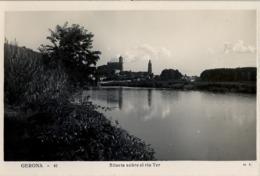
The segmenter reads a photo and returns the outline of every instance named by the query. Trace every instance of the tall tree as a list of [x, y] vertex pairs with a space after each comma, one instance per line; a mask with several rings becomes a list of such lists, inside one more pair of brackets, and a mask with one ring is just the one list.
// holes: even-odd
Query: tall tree
[[94, 35], [90, 32], [89, 32], [78, 24], [73, 24], [69, 27], [67, 21], [63, 26], [57, 25], [54, 31], [49, 29], [51, 35], [46, 38], [51, 42], [51, 45], [42, 45], [39, 48], [40, 52], [45, 56], [45, 62], [48, 66], [55, 67], [61, 65], [63, 65], [72, 79], [77, 81], [79, 80], [79, 76], [87, 78], [88, 74], [92, 74], [93, 68], [99, 59], [100, 51], [92, 51], [93, 45], [92, 47], [93, 39]]

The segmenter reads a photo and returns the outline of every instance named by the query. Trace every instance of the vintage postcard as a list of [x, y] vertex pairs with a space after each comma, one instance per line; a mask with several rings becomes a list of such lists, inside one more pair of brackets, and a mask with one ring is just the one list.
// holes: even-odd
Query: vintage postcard
[[39, 2], [12, 2], [2, 1], [1, 6], [1, 76], [2, 119], [0, 175], [218, 175], [259, 175], [258, 138], [258, 111], [257, 100], [259, 37], [259, 2], [168, 2], [164, 1], [138, 2], [89, 2]]

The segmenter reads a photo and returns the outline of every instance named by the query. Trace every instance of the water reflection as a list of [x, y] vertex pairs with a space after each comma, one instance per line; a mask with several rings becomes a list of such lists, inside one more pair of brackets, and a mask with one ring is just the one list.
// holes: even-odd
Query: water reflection
[[[123, 105], [123, 88], [114, 89], [112, 88], [102, 89], [104, 88], [98, 88], [94, 87], [96, 88], [90, 88], [90, 90], [84, 91], [83, 91], [81, 96], [85, 97], [90, 96], [91, 100], [98, 102], [100, 104], [111, 107], [117, 107], [120, 109], [122, 109]], [[106, 102], [105, 104], [102, 102]]]
[[116, 106], [120, 108], [103, 113], [108, 117], [112, 117], [113, 120], [118, 120], [120, 125], [130, 133], [144, 140], [145, 142], [150, 143], [155, 150], [157, 159], [166, 160], [256, 160], [256, 99], [255, 95], [234, 94], [217, 94], [205, 92], [193, 91], [186, 92], [163, 89], [121, 88], [101, 88], [83, 92], [83, 96], [90, 95], [92, 100], [97, 104], [105, 106]]
[[[95, 88], [90, 88], [90, 90], [84, 91], [83, 92], [81, 96], [85, 97], [90, 96], [92, 100], [97, 101], [106, 101], [106, 105], [110, 105], [112, 107], [117, 107], [121, 110], [123, 107], [123, 101], [124, 97], [123, 93], [125, 88], [119, 87], [121, 88], [101, 88], [93, 87]], [[146, 89], [147, 91], [147, 97], [148, 107], [151, 107], [152, 103], [152, 89]], [[125, 107], [131, 109], [131, 106], [132, 105], [128, 104], [130, 107]], [[138, 89], [137, 90], [138, 92]], [[97, 93], [98, 92], [100, 93]], [[143, 95], [142, 96], [143, 98]]]
[[121, 88], [120, 87], [118, 91], [119, 101], [119, 109], [122, 109], [123, 103], [123, 89]]
[[147, 93], [148, 91], [148, 106], [151, 107], [152, 99], [152, 90], [150, 89], [148, 89]]

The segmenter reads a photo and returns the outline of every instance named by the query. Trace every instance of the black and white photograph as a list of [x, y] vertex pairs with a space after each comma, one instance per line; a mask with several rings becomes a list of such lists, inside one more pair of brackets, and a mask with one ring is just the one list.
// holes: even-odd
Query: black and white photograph
[[131, 161], [132, 167], [141, 167], [135, 162], [192, 161], [246, 161], [257, 162], [257, 31], [257, 9], [216, 9], [190, 10], [183, 9], [179, 10], [121, 10], [21, 11], [4, 11], [3, 77], [4, 97], [3, 118], [3, 162], [72, 162], [76, 161], [87, 162], [110, 162], [110, 167], [121, 167], [123, 162]]

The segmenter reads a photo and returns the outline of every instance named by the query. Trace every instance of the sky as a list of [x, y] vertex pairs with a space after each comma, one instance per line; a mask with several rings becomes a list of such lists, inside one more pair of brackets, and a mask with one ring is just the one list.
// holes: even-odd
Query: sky
[[141, 71], [147, 71], [148, 67], [148, 61], [151, 60], [154, 74], [160, 74], [163, 69], [177, 69], [183, 74], [199, 76], [203, 70], [217, 68], [256, 67], [256, 10], [173, 10], [167, 11], [163, 10], [157, 11], [146, 10], [138, 11], [131, 10], [127, 11], [111, 11], [41, 11], [19, 12], [5, 12], [5, 37], [10, 41], [17, 40], [19, 45], [38, 51], [37, 48], [42, 44], [50, 44], [46, 38], [50, 34], [48, 29], [55, 29], [55, 25], [63, 25], [66, 21], [70, 24], [78, 24], [82, 26], [90, 32], [94, 34], [93, 41], [93, 50], [97, 50], [102, 52], [97, 65], [103, 65], [110, 61], [117, 61], [119, 56], [122, 56], [124, 60], [124, 70]]

